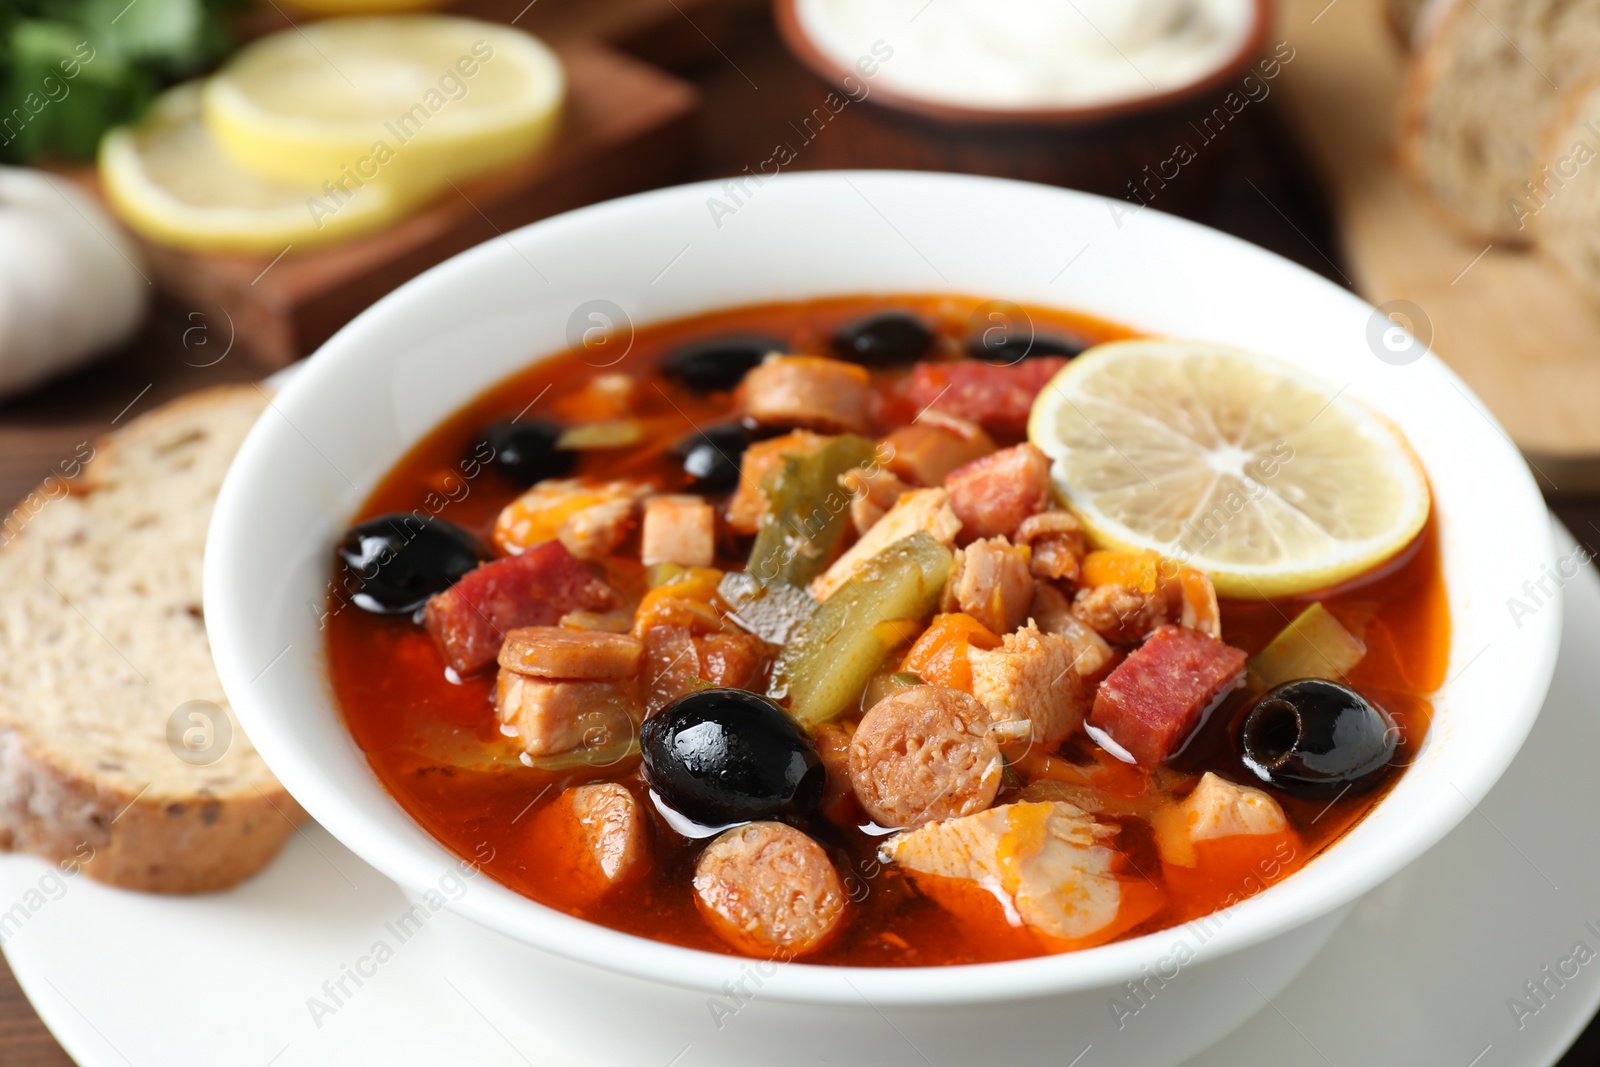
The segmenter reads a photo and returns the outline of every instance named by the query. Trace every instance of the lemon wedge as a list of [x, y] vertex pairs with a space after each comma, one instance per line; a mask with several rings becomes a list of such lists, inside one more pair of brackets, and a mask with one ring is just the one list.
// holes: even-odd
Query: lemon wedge
[[1129, 340], [1097, 346], [1067, 365], [1038, 395], [1031, 413], [1028, 438], [1051, 458], [1054, 487], [1102, 546], [1126, 550], [1148, 549], [1210, 573], [1220, 595], [1263, 600], [1319, 589], [1364, 572], [1403, 548], [1422, 529], [1430, 510], [1430, 494], [1424, 473], [1406, 441], [1391, 424], [1317, 377], [1279, 360], [1227, 346], [1180, 340]]
[[241, 167], [281, 181], [324, 185], [330, 196], [343, 195], [377, 179], [424, 193], [529, 156], [549, 139], [557, 125], [565, 90], [563, 68], [554, 53], [531, 35], [508, 26], [440, 14], [330, 19], [261, 39], [242, 49], [208, 81], [202, 94], [205, 119], [223, 151]]
[[388, 186], [372, 182], [335, 206], [327, 207], [322, 189], [309, 184], [281, 183], [243, 171], [220, 153], [201, 120], [199, 83], [186, 83], [163, 93], [140, 125], [113, 130], [102, 142], [99, 161], [102, 184], [108, 198], [128, 226], [154, 241], [191, 249], [271, 253], [329, 242], [377, 228], [401, 216], [410, 204]]

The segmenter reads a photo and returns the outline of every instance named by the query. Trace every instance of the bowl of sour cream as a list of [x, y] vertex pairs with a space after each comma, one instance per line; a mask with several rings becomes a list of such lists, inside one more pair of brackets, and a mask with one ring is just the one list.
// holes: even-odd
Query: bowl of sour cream
[[[1263, 101], [1293, 54], [1291, 45], [1269, 45], [1272, 0], [865, 0], [774, 0], [775, 19], [789, 51], [824, 84], [823, 105], [802, 123], [810, 166], [844, 165], [949, 170], [1033, 179], [1172, 207], [1194, 198], [1230, 140], [1223, 135], [1247, 108]], [[1176, 180], [1185, 169], [1192, 175], [1186, 184]]]

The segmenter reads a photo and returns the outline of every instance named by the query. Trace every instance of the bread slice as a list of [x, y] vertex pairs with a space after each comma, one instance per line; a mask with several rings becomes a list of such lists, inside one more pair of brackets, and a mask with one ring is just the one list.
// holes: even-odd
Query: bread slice
[[1595, 77], [1570, 93], [1560, 114], [1550, 128], [1541, 157], [1546, 161], [1528, 183], [1522, 206], [1538, 246], [1591, 293], [1600, 298], [1600, 77]]
[[1464, 227], [1487, 239], [1515, 244], [1528, 237], [1513, 206], [1530, 174], [1537, 172], [1545, 131], [1562, 106], [1563, 90], [1584, 81], [1600, 64], [1600, 0], [1474, 0], [1450, 5], [1414, 59], [1403, 101], [1400, 149], [1405, 166]]
[[1392, 32], [1403, 47], [1410, 49], [1421, 47], [1431, 35], [1448, 8], [1462, 0], [1387, 0], [1385, 7], [1385, 16]]
[[48, 481], [5, 522], [0, 551], [0, 847], [35, 853], [114, 885], [158, 892], [196, 892], [229, 887], [259, 870], [276, 854], [304, 815], [271, 774], [232, 716], [210, 656], [201, 610], [201, 567], [205, 535], [218, 489], [234, 453], [267, 402], [267, 393], [248, 385], [202, 391], [157, 409], [100, 441], [70, 496]]

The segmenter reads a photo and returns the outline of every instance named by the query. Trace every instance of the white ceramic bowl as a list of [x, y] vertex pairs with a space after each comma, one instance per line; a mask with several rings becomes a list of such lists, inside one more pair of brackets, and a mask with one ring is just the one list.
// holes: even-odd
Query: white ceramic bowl
[[[1553, 605], [1512, 613], [1555, 560], [1541, 496], [1506, 436], [1453, 374], [1430, 355], [1402, 366], [1377, 357], [1384, 320], [1358, 298], [1262, 250], [1176, 218], [1073, 192], [994, 179], [911, 173], [813, 173], [765, 181], [690, 185], [608, 202], [532, 225], [460, 255], [390, 294], [330, 340], [283, 390], [241, 449], [217, 503], [205, 559], [205, 618], [216, 662], [239, 720], [281, 781], [326, 829], [419, 900], [419, 915], [456, 947], [471, 978], [534, 1020], [552, 1040], [610, 1064], [1069, 1063], [1092, 1044], [1090, 1064], [1169, 1065], [1199, 1050], [1262, 1007], [1330, 937], [1349, 904], [1425, 851], [1471, 810], [1511, 760], [1535, 718], [1553, 669], [1561, 612]], [[1269, 891], [1207, 921], [1073, 954], [981, 966], [888, 970], [764, 964], [635, 938], [545, 908], [483, 877], [460, 878], [462, 863], [419, 828], [383, 790], [330, 701], [318, 616], [331, 572], [331, 548], [357, 506], [408, 446], [477, 393], [542, 356], [563, 349], [599, 299], [620, 306], [638, 325], [738, 304], [837, 294], [944, 292], [1079, 309], [1150, 332], [1227, 341], [1302, 364], [1386, 414], [1403, 428], [1432, 477], [1453, 623], [1449, 679], [1437, 698], [1435, 727], [1419, 758], [1372, 814], [1305, 869]]]

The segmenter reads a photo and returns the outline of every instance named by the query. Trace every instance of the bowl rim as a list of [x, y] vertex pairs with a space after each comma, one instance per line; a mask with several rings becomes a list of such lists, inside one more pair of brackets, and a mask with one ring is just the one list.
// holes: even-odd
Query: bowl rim
[[[1252, 22], [1238, 48], [1214, 70], [1195, 81], [1163, 91], [1088, 105], [1026, 108], [1007, 108], [960, 104], [930, 99], [879, 84], [861, 102], [876, 102], [890, 110], [945, 125], [965, 127], [1086, 127], [1175, 107], [1213, 91], [1241, 76], [1263, 48], [1274, 21], [1274, 0], [1249, 0]], [[854, 76], [853, 69], [838, 62], [819, 47], [802, 26], [797, 10], [798, 0], [773, 0], [773, 15], [780, 37], [793, 56], [817, 77], [838, 90], [850, 92], [843, 79]]]
[[[255, 483], [271, 472], [273, 435], [286, 442], [300, 432], [280, 409], [280, 419], [263, 419], [252, 429], [229, 470], [213, 513], [204, 562], [205, 622], [219, 674], [239, 720], [272, 770], [306, 811], [361, 858], [403, 887], [420, 891], [436, 879], [443, 863], [460, 863], [371, 778], [404, 822], [397, 831], [367, 812], [345, 782], [327, 780], [310, 764], [303, 743], [250, 688], [257, 672], [230, 620], [259, 611], [259, 604], [242, 600], [231, 576], [261, 564], [248, 546]], [[761, 987], [762, 996], [791, 1003], [923, 1007], [1022, 1000], [1119, 986], [1171, 950], [1188, 925], [1072, 953], [993, 963], [905, 968], [850, 967], [794, 962], [780, 967]], [[1324, 877], [1314, 889], [1285, 896], [1293, 879], [1218, 913], [1229, 919], [1205, 944], [1205, 961], [1236, 953], [1343, 908], [1406, 866], [1464, 818], [1502, 774], [1531, 729], [1554, 671], [1561, 612], [1539, 611], [1532, 623], [1537, 651], [1519, 707], [1503, 709], [1507, 744], [1473, 764], [1477, 777], [1452, 784], [1470, 807], [1459, 812], [1427, 807], [1394, 831], [1367, 842], [1359, 870], [1337, 881]], [[448, 909], [510, 939], [590, 966], [649, 982], [716, 993], [763, 961], [678, 946], [622, 932], [561, 913], [485, 878]], [[640, 193], [558, 215], [471, 248], [401, 286], [348, 324], [303, 365], [273, 403], [291, 412], [339, 359], [357, 358], [364, 333], [409, 302], [482, 272], [509, 254], [523, 255], [514, 242], [562, 238], [635, 211], [679, 211], [721, 188], [715, 180]], [[777, 179], [797, 189], [841, 177], [873, 187], [920, 185], [923, 192], [999, 194], [1009, 190], [1080, 199], [1102, 212], [1115, 203], [1106, 197], [1005, 179], [904, 171], [828, 171], [784, 175]], [[1371, 306], [1322, 277], [1249, 243], [1175, 216], [1153, 211], [1161, 226], [1176, 227], [1296, 273], [1365, 314]], [[1542, 498], [1520, 459], [1512, 498], [1503, 505], [1535, 504], [1547, 535], [1537, 548], [1547, 562], [1556, 558]], [[1429, 352], [1423, 359], [1469, 402], [1477, 403], [1460, 379]], [[1515, 457], [1510, 441], [1491, 418], [1492, 447]], [[1316, 868], [1309, 866], [1295, 875], [1301, 885]], [[329, 690], [323, 670], [319, 689]]]

